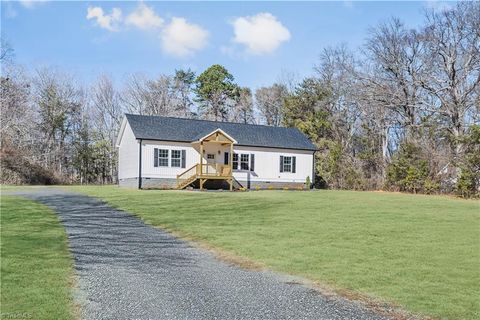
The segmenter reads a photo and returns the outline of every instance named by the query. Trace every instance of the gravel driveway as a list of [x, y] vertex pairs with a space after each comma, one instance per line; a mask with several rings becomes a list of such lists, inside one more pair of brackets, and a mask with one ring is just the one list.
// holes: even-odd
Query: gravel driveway
[[83, 307], [82, 316], [86, 319], [366, 319], [385, 319], [347, 301], [325, 297], [307, 286], [293, 283], [291, 278], [266, 271], [244, 270], [218, 260], [209, 253], [194, 247], [164, 231], [146, 225], [136, 217], [115, 209], [94, 198], [52, 189], [40, 189], [22, 194], [46, 204], [55, 210], [66, 228], [79, 279], [79, 288], [75, 298]]

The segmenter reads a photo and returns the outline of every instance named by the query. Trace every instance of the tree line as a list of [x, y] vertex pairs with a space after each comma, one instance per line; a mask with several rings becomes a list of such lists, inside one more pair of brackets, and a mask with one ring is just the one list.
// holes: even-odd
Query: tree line
[[90, 86], [80, 85], [75, 78], [55, 68], [46, 68], [30, 73], [14, 61], [13, 50], [2, 40], [1, 111], [1, 178], [3, 183], [115, 183], [117, 172], [116, 136], [124, 113], [170, 116], [294, 127], [305, 133], [318, 147], [316, 154], [316, 186], [325, 188], [367, 190], [383, 189], [419, 193], [457, 193], [464, 197], [479, 196], [480, 181], [480, 4], [476, 2], [459, 2], [452, 9], [441, 11], [427, 11], [422, 26], [412, 29], [408, 28], [398, 19], [392, 18], [370, 29], [364, 45], [353, 50], [342, 44], [322, 50], [311, 76], [300, 80], [288, 79], [255, 90], [239, 86], [230, 72], [222, 65], [213, 65], [199, 74], [189, 70], [177, 70], [173, 75], [163, 75], [153, 78], [140, 74], [131, 75], [117, 87], [110, 76], [102, 75]]

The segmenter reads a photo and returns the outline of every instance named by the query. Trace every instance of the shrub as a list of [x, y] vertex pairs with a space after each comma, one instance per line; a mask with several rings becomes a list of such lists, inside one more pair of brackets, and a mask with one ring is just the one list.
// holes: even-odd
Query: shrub
[[387, 169], [387, 186], [396, 190], [413, 192], [415, 193], [424, 191], [424, 188], [426, 180], [429, 176], [429, 170], [428, 163], [420, 147], [412, 143], [405, 143], [400, 146], [400, 149]]
[[427, 194], [431, 194], [436, 193], [438, 192], [440, 188], [440, 184], [439, 183], [434, 181], [430, 178], [427, 178], [424, 183], [424, 187], [423, 188], [425, 193]]

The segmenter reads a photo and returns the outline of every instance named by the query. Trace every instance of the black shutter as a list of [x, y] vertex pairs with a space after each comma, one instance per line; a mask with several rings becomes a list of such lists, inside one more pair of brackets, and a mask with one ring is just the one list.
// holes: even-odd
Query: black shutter
[[224, 165], [228, 165], [229, 163], [229, 154], [230, 153], [226, 152], [224, 154]]
[[181, 167], [184, 168], [186, 167], [186, 150], [181, 150]]
[[292, 173], [295, 173], [296, 171], [296, 158], [294, 155], [292, 158]]
[[254, 154], [250, 154], [250, 171], [254, 171], [255, 156]]
[[283, 167], [284, 157], [282, 156], [280, 156], [280, 172], [283, 172], [284, 171]]
[[159, 150], [158, 148], [154, 148], [154, 167], [158, 167]]

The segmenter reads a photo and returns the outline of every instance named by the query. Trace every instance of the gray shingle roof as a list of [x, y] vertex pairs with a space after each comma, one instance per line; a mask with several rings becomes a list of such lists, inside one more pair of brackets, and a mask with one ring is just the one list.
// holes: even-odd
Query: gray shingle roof
[[166, 117], [126, 114], [126, 117], [137, 139], [188, 142], [196, 141], [213, 131], [219, 128], [225, 132], [237, 141], [238, 145], [249, 146], [268, 147], [292, 149], [313, 150], [317, 149], [308, 138], [296, 128], [273, 127], [269, 126], [234, 123]]

